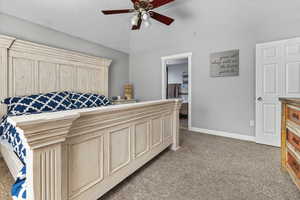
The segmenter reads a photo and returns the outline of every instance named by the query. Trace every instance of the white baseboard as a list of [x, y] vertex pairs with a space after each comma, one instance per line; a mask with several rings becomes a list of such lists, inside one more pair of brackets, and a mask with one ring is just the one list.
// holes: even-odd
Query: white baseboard
[[206, 129], [199, 128], [193, 127], [191, 127], [190, 130], [191, 131], [207, 134], [212, 135], [220, 136], [229, 138], [233, 138], [235, 139], [248, 141], [255, 142], [255, 137], [253, 136], [241, 135], [241, 134], [225, 132], [226, 131], [218, 131]]

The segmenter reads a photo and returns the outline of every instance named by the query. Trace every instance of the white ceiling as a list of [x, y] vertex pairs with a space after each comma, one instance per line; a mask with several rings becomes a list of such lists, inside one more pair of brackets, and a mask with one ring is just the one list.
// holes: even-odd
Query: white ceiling
[[54, 29], [87, 40], [115, 49], [125, 52], [129, 52], [130, 22], [130, 14], [126, 14], [110, 16], [105, 16], [99, 11], [103, 9], [115, 9], [132, 8], [132, 3], [128, 0], [51, 0], [0, 0], [0, 12], [14, 16], [26, 20]]
[[[99, 11], [103, 9], [122, 9], [131, 8], [132, 4], [130, 0], [0, 0], [0, 12], [39, 24], [59, 31], [118, 50], [129, 53], [131, 48], [136, 48], [130, 44], [130, 38], [137, 40], [137, 35], [144, 40], [145, 33], [142, 31], [131, 33], [130, 18], [132, 14], [126, 14], [105, 16]], [[269, 24], [275, 23], [279, 21], [287, 22], [292, 21], [300, 21], [300, 0], [199, 0], [176, 0], [176, 2], [163, 7], [157, 10], [160, 12], [176, 19], [173, 25], [176, 28], [176, 23], [189, 24], [193, 24], [189, 27], [200, 27], [206, 23], [214, 26], [220, 24], [237, 23], [251, 30], [262, 28]], [[154, 24], [149, 30], [151, 35], [156, 34], [153, 29], [166, 28], [164, 25], [154, 22]]]

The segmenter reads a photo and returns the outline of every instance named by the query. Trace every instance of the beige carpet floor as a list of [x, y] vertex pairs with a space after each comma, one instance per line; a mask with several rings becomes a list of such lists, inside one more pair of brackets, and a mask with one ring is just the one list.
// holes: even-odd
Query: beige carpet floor
[[[174, 152], [167, 150], [121, 183], [101, 198], [98, 200], [300, 200], [300, 192], [292, 182], [289, 176], [280, 170], [280, 152], [278, 148], [242, 141], [196, 133], [186, 132], [182, 132], [182, 147], [178, 152]], [[3, 200], [7, 199], [12, 180], [2, 161], [0, 161], [0, 199]]]

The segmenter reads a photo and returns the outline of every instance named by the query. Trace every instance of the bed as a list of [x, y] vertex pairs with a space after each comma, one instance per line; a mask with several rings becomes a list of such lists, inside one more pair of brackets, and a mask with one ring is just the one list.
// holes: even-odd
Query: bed
[[[181, 100], [158, 100], [131, 104], [81, 109], [39, 114], [10, 117], [17, 127], [21, 129], [28, 146], [26, 161], [27, 200], [96, 200], [116, 185], [165, 149], [169, 147], [174, 151], [179, 148], [179, 111], [181, 104]], [[27, 95], [52, 91], [65, 91], [90, 92], [108, 95], [108, 73], [111, 60], [87, 55], [71, 51], [50, 47], [21, 40], [8, 36], [0, 35], [0, 99], [10, 96]], [[6, 145], [0, 144], [1, 153], [13, 176], [16, 177], [16, 172], [22, 167], [18, 159]], [[0, 105], [0, 115], [5, 115], [7, 107]]]

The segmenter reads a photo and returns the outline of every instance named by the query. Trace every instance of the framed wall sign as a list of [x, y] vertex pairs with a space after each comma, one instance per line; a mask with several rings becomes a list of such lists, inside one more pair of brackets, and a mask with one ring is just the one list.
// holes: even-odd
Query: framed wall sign
[[210, 76], [213, 77], [217, 77], [234, 76], [238, 76], [239, 74], [239, 50], [231, 50], [229, 51], [228, 51], [213, 53], [210, 56]]

